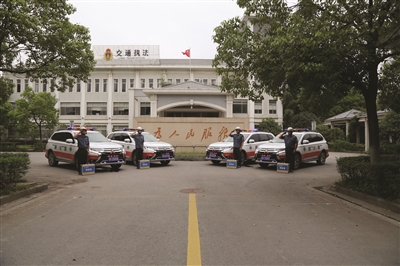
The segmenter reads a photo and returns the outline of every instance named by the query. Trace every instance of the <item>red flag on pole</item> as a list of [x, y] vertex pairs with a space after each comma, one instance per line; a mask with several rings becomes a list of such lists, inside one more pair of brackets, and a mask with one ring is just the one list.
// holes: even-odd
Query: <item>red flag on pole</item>
[[190, 49], [188, 49], [184, 52], [182, 52], [182, 54], [188, 56], [186, 57], [190, 57]]

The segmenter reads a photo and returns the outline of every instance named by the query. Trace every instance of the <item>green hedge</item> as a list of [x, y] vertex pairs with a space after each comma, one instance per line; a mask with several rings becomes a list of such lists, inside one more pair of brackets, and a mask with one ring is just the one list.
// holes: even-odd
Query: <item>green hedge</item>
[[0, 151], [16, 151], [17, 146], [16, 143], [12, 142], [0, 142]]
[[378, 197], [395, 202], [400, 202], [400, 166], [397, 156], [382, 156], [382, 162], [376, 163], [370, 163], [370, 156], [359, 156], [357, 157], [342, 157], [337, 159], [337, 167], [338, 171], [341, 175], [341, 179], [335, 184], [338, 186], [350, 189], [369, 195]]
[[351, 143], [347, 141], [341, 140], [336, 140], [332, 142], [330, 142], [328, 143], [330, 152], [331, 151], [340, 152], [354, 151], [361, 152], [365, 151], [365, 145], [363, 144]]
[[30, 163], [29, 155], [26, 153], [0, 153], [0, 189], [6, 189], [11, 186], [15, 186], [19, 182], [21, 182], [23, 177], [28, 171]]

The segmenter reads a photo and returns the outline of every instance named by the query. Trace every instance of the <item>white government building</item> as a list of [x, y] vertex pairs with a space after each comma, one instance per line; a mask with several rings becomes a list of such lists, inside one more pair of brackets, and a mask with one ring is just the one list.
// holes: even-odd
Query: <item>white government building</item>
[[[274, 99], [268, 95], [264, 95], [264, 100], [254, 102], [247, 99], [237, 98], [232, 93], [225, 93], [220, 91], [221, 78], [212, 66], [212, 59], [191, 59], [184, 55], [182, 59], [160, 59], [159, 45], [114, 45], [106, 46], [102, 45], [92, 47], [97, 63], [87, 82], [77, 80], [75, 85], [64, 92], [53, 92], [58, 100], [56, 107], [59, 111], [60, 117], [60, 123], [67, 125], [73, 124], [91, 126], [106, 135], [114, 130], [129, 127], [141, 126], [163, 140], [178, 145], [184, 145], [188, 143], [188, 136], [192, 138], [191, 143], [196, 145], [205, 144], [219, 140], [229, 131], [236, 126], [240, 126], [245, 129], [254, 129], [264, 118], [271, 117], [281, 125], [283, 121], [282, 101]], [[11, 75], [6, 73], [7, 77], [12, 79], [15, 85], [15, 90], [9, 101], [13, 102], [19, 98], [25, 87], [29, 86], [36, 92], [49, 92], [49, 81], [32, 82], [22, 76]], [[196, 130], [198, 137], [195, 141]]]

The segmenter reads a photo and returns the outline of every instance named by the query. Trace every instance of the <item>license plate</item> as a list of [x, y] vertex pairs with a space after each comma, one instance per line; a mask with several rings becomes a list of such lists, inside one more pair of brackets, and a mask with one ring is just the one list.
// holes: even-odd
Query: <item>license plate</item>
[[119, 158], [117, 157], [108, 157], [108, 161], [114, 162], [119, 160]]
[[210, 153], [209, 156], [211, 158], [215, 158], [216, 156], [216, 154], [214, 153]]
[[261, 156], [261, 158], [262, 161], [266, 161], [270, 160], [270, 156], [266, 156], [265, 155]]
[[162, 154], [162, 158], [165, 159], [169, 159], [170, 157], [170, 155], [168, 154]]

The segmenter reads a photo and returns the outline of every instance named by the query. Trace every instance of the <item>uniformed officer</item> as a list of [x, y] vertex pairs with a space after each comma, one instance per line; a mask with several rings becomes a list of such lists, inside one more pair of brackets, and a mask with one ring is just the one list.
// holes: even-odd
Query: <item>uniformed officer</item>
[[143, 159], [143, 153], [144, 141], [144, 137], [142, 134], [143, 130], [141, 127], [137, 127], [136, 131], [130, 135], [134, 140], [135, 142], [135, 146], [136, 164], [138, 170], [140, 168], [139, 161]]
[[294, 131], [292, 127], [288, 127], [287, 130], [287, 134], [284, 132], [278, 135], [279, 138], [284, 140], [285, 144], [285, 157], [286, 155], [285, 162], [290, 164], [289, 165], [289, 172], [293, 172], [294, 170], [294, 155], [297, 149], [298, 144], [298, 140], [296, 136], [294, 135], [293, 134], [293, 130]]
[[[232, 130], [229, 136], [233, 138], [233, 146], [234, 158], [237, 162], [237, 168], [240, 168], [241, 166], [241, 152], [243, 147], [244, 141], [244, 136], [240, 133], [241, 131], [240, 127], [236, 127], [235, 130]], [[232, 132], [236, 132], [235, 134]]]
[[87, 135], [87, 130], [85, 127], [81, 127], [79, 132], [77, 132], [74, 136], [74, 137], [78, 142], [78, 150], [75, 155], [77, 159], [78, 165], [78, 171], [79, 175], [82, 175], [82, 169], [81, 165], [87, 163], [87, 159], [90, 147], [90, 144], [89, 139]]

